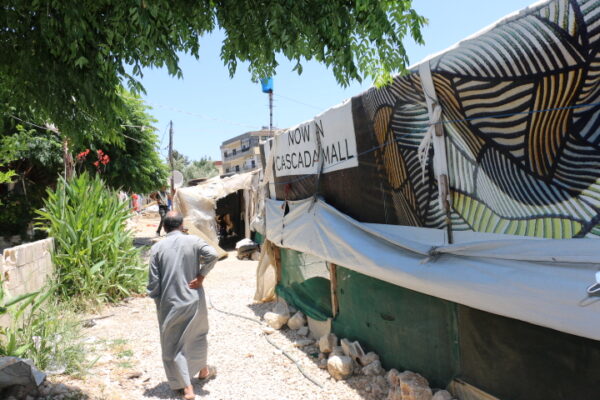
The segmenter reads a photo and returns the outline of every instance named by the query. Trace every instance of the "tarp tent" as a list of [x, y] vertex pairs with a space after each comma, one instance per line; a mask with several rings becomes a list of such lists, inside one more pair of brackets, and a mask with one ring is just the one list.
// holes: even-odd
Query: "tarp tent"
[[178, 189], [174, 197], [175, 209], [181, 212], [185, 218], [186, 226], [194, 228], [196, 234], [208, 240], [213, 245], [218, 245], [219, 241], [216, 218], [216, 213], [218, 201], [241, 191], [243, 195], [243, 207], [239, 210], [244, 221], [244, 237], [250, 238], [250, 226], [257, 213], [259, 203], [258, 194], [259, 187], [258, 183], [259, 177], [259, 172], [255, 171], [223, 178], [216, 176], [194, 186], [186, 187]]
[[[333, 322], [334, 330], [379, 352], [386, 367], [417, 369], [441, 387], [457, 376], [503, 399], [595, 398], [600, 386], [600, 339], [600, 302], [585, 293], [600, 265], [600, 224], [600, 2], [555, 0], [539, 2], [411, 68], [408, 75], [396, 77], [390, 86], [370, 90], [275, 137], [264, 149], [271, 197], [266, 206], [266, 238], [282, 248], [282, 279], [276, 291], [308, 313], [326, 312], [327, 294], [302, 283], [329, 273], [326, 262], [336, 264], [338, 310]], [[321, 270], [305, 275], [305, 260], [294, 251], [320, 259]]]

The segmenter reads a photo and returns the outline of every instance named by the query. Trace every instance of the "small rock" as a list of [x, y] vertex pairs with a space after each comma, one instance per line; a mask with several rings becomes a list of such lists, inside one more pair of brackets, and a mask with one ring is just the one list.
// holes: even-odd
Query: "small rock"
[[318, 363], [318, 367], [322, 369], [327, 369], [328, 361], [327, 359], [320, 359]]
[[290, 308], [284, 300], [280, 299], [276, 303], [272, 311], [273, 312], [277, 314], [286, 315], [289, 317], [290, 312]]
[[400, 384], [399, 374], [398, 370], [394, 369], [391, 369], [386, 375], [386, 379], [389, 385], [394, 386], [399, 386]]
[[451, 400], [454, 398], [453, 397], [448, 391], [444, 390], [440, 390], [434, 394], [432, 400]]
[[294, 345], [295, 347], [299, 347], [299, 348], [308, 346], [313, 344], [314, 342], [314, 340], [310, 339], [300, 339], [296, 341], [295, 340]]
[[358, 341], [351, 342], [347, 339], [342, 339], [340, 343], [342, 348], [345, 355], [351, 358], [356, 361], [365, 356], [364, 350], [363, 350]]
[[139, 378], [143, 375], [141, 371], [134, 371], [130, 372], [126, 375], [127, 379], [134, 379]]
[[27, 400], [35, 400], [35, 397], [30, 395], [29, 395], [24, 399]]
[[342, 380], [348, 378], [352, 373], [353, 366], [352, 359], [346, 356], [330, 356], [327, 362], [327, 369], [330, 374], [334, 379], [338, 380]]
[[337, 343], [338, 339], [336, 335], [332, 333], [329, 334], [324, 336], [319, 339], [319, 348], [321, 352], [326, 353], [331, 353], [333, 350], [337, 345]]
[[69, 389], [65, 384], [59, 383], [51, 387], [50, 394], [54, 396], [64, 394], [69, 392]]
[[377, 360], [380, 360], [379, 356], [376, 353], [372, 352], [368, 352], [368, 353], [361, 357], [360, 356], [359, 362], [360, 360], [361, 365], [366, 366], [373, 362]]
[[268, 325], [274, 329], [279, 330], [287, 322], [289, 318], [289, 314], [280, 314], [273, 312], [268, 312], [264, 314], [264, 319]]
[[273, 334], [276, 330], [270, 327], [262, 327], [262, 332], [268, 335]]
[[386, 371], [382, 368], [381, 363], [379, 360], [375, 360], [366, 366], [362, 368], [361, 373], [367, 376], [373, 376], [384, 375]]
[[345, 356], [345, 355], [341, 346], [334, 346], [332, 350], [330, 356]]
[[371, 386], [372, 385], [366, 384], [364, 387], [364, 391], [368, 393], [370, 393], [372, 389]]
[[44, 382], [38, 389], [40, 396], [45, 397], [43, 396], [47, 396], [50, 394], [51, 388], [48, 383], [49, 382]]
[[293, 330], [297, 330], [306, 325], [306, 319], [304, 315], [301, 311], [297, 311], [292, 317], [291, 316], [287, 322], [288, 327]]
[[374, 378], [372, 382], [372, 391], [375, 398], [383, 398], [388, 392], [388, 384], [385, 378], [381, 375], [379, 375]]
[[298, 335], [303, 336], [307, 336], [309, 332], [309, 330], [308, 326], [301, 326], [297, 331]]
[[327, 359], [327, 355], [326, 354], [321, 352], [321, 353], [318, 354], [318, 360], [320, 360]]
[[392, 387], [389, 391], [387, 400], [432, 400], [433, 395], [428, 382], [425, 378], [418, 374], [411, 371], [405, 371], [400, 373], [396, 373], [392, 374], [388, 373], [388, 381], [392, 382]]

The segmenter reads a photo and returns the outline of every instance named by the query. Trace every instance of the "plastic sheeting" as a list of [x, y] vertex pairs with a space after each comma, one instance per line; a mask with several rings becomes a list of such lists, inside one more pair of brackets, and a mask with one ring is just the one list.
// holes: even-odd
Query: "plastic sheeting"
[[445, 231], [427, 228], [361, 223], [343, 214], [320, 200], [285, 202], [267, 199], [266, 204], [266, 219], [267, 239], [280, 246], [308, 253], [366, 275], [410, 289], [485, 311], [600, 341], [600, 304], [597, 298], [587, 298], [586, 287], [593, 282], [595, 273], [600, 267], [600, 249], [594, 239], [554, 240], [470, 232], [455, 232], [455, 245], [446, 245]]
[[178, 189], [175, 195], [175, 209], [182, 213], [192, 224], [214, 243], [218, 243], [215, 215], [216, 204], [217, 200], [226, 196], [239, 190], [244, 190], [244, 195], [246, 211], [245, 214], [246, 237], [250, 237], [249, 223], [256, 211], [256, 205], [258, 201], [258, 171], [241, 174], [237, 174], [227, 178], [214, 177], [196, 186], [182, 188]]

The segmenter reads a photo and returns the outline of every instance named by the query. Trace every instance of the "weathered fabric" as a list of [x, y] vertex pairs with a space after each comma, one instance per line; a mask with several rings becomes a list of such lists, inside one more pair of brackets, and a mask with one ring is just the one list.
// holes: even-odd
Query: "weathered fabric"
[[157, 307], [163, 362], [169, 385], [175, 391], [191, 384], [190, 378], [206, 366], [208, 324], [206, 302], [203, 288], [190, 289], [188, 284], [199, 275], [206, 276], [214, 266], [217, 260], [216, 251], [199, 238], [191, 235], [186, 235], [179, 231], [174, 231], [167, 234], [166, 238], [153, 246], [150, 258], [148, 292], [149, 296], [155, 300]]

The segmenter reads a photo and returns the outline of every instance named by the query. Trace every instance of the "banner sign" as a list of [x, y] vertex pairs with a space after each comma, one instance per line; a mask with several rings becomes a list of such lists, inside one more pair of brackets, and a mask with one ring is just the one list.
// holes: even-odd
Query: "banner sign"
[[265, 146], [265, 150], [274, 152], [273, 159], [274, 163], [273, 168], [276, 177], [295, 175], [317, 174], [320, 166], [320, 156], [324, 160], [323, 173], [325, 173], [358, 166], [357, 150], [352, 113], [351, 101], [348, 101], [332, 108], [312, 120], [296, 126], [275, 137], [270, 146]]

